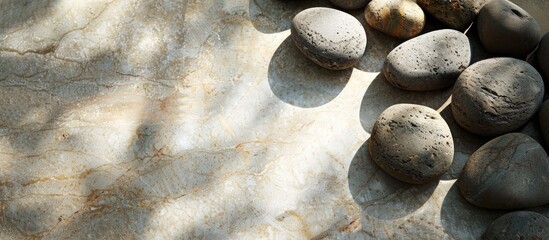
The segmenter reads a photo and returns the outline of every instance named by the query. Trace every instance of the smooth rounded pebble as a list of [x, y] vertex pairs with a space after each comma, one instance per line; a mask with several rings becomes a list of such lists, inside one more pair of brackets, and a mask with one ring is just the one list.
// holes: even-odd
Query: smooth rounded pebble
[[356, 64], [363, 55], [366, 48], [366, 36], [364, 28], [358, 20], [352, 16], [344, 12], [329, 8], [316, 7], [304, 10], [297, 14], [292, 21], [291, 32], [292, 39], [300, 51], [308, 58], [317, 64], [323, 67], [334, 70], [339, 70], [349, 68]]
[[516, 211], [504, 215], [496, 219], [486, 231], [482, 237], [483, 240], [502, 239], [549, 239], [549, 219], [543, 215], [535, 212], [527, 211]]
[[408, 0], [372, 0], [367, 6], [364, 13], [366, 21], [370, 26], [386, 34], [397, 38], [408, 39], [417, 36], [422, 31], [425, 24], [425, 16], [423, 10], [414, 1]]
[[378, 118], [373, 128], [369, 142], [369, 151], [375, 163], [382, 169], [393, 177], [405, 182], [415, 184], [423, 184], [437, 179], [448, 170], [452, 163], [454, 152], [454, 145], [451, 133], [447, 124], [438, 112], [428, 107], [412, 104], [397, 104], [386, 109]]
[[528, 122], [531, 117], [538, 111], [541, 106], [544, 94], [544, 85], [541, 75], [531, 65], [524, 61], [512, 58], [492, 58], [474, 63], [460, 75], [453, 89], [451, 109], [456, 122], [465, 129], [476, 134], [486, 136], [495, 136], [515, 130]]
[[529, 136], [521, 133], [510, 133], [498, 137], [486, 143], [471, 155], [464, 167], [458, 179], [458, 184], [461, 192], [465, 199], [474, 205], [485, 208], [494, 209], [516, 209], [540, 206], [549, 203], [549, 176], [549, 157], [541, 145]]
[[549, 149], [549, 100], [544, 102], [539, 113], [539, 121], [541, 132], [545, 141], [546, 147], [546, 149]]
[[493, 0], [485, 4], [478, 14], [477, 25], [478, 32], [482, 45], [489, 51], [496, 54], [518, 58], [525, 59], [528, 54], [533, 51], [540, 41], [541, 35], [541, 30], [536, 20], [528, 13], [523, 9], [511, 2], [506, 0]]
[[338, 7], [343, 9], [350, 10], [361, 8], [365, 6], [368, 2], [370, 0], [330, 0], [330, 2]]
[[444, 30], [439, 30], [424, 34], [404, 42], [389, 53], [382, 68], [382, 72], [388, 82], [397, 87], [406, 90], [419, 91], [436, 90], [451, 86], [456, 80], [462, 71], [469, 66], [471, 58], [471, 51], [469, 41], [466, 35], [454, 30], [446, 29]]
[[539, 44], [536, 54], [536, 56], [539, 68], [545, 80], [548, 81], [549, 79], [549, 33], [546, 33], [542, 38]]
[[480, 10], [487, 0], [468, 0], [452, 1], [430, 0], [417, 0], [417, 2], [420, 6], [437, 19], [443, 23], [454, 29], [460, 30], [462, 31], [468, 28], [474, 20], [478, 14]]

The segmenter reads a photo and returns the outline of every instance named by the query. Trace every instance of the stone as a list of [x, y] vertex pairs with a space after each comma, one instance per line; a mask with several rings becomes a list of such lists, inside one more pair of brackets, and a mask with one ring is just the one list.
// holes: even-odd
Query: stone
[[469, 41], [466, 35], [460, 32], [448, 29], [434, 31], [419, 36], [403, 43], [394, 49], [389, 53], [383, 66], [382, 71], [387, 81], [393, 85], [404, 90], [421, 91], [435, 90], [452, 86], [462, 71], [469, 66], [471, 58], [471, 51]]
[[340, 8], [348, 10], [358, 9], [363, 7], [366, 6], [369, 0], [330, 0], [330, 2]]
[[494, 209], [516, 209], [540, 206], [549, 203], [549, 179], [547, 175], [549, 171], [549, 157], [541, 145], [529, 136], [521, 133], [509, 133], [493, 139], [482, 146], [471, 155], [458, 178], [458, 182], [461, 193], [467, 201], [479, 207]]
[[423, 30], [425, 23], [425, 16], [422, 9], [414, 1], [408, 0], [372, 0], [367, 6], [364, 13], [366, 21], [370, 26], [384, 33], [397, 38], [406, 39], [412, 38], [418, 35]]
[[540, 27], [535, 19], [527, 12], [512, 2], [505, 0], [494, 0], [485, 4], [478, 14], [477, 25], [478, 34], [483, 45], [488, 51], [504, 56], [514, 57], [516, 58], [525, 59], [527, 55], [533, 51], [540, 41], [541, 35]]
[[451, 1], [429, 0], [417, 0], [417, 3], [426, 11], [440, 21], [452, 28], [462, 31], [467, 29], [475, 19], [483, 5], [485, 4], [487, 0], [469, 0]]
[[377, 165], [391, 176], [404, 182], [415, 184], [422, 184], [433, 181], [437, 179], [448, 170], [452, 163], [454, 151], [454, 146], [452, 136], [449, 127], [439, 113], [429, 107], [412, 104], [396, 104], [383, 111], [374, 125], [369, 142], [369, 151], [372, 158]]
[[549, 80], [549, 33], [546, 33], [542, 38], [538, 46], [538, 48], [536, 52], [536, 58], [538, 66], [538, 68], [546, 81]]
[[532, 211], [517, 211], [515, 212], [508, 213], [496, 219], [486, 231], [482, 237], [483, 240], [498, 239], [549, 239], [549, 219], [543, 215]]
[[[546, 144], [549, 144], [549, 101], [545, 101], [542, 106], [540, 110], [538, 118], [539, 118], [540, 129]], [[549, 149], [549, 145], [546, 145], [546, 149]]]
[[363, 27], [359, 21], [351, 15], [341, 11], [329, 8], [317, 7], [303, 10], [294, 17], [291, 28], [291, 35], [294, 42], [300, 51], [308, 58], [317, 64], [323, 67], [334, 70], [338, 70], [350, 68], [358, 62], [364, 53], [367, 42], [365, 31]]
[[495, 136], [515, 130], [528, 122], [531, 117], [538, 111], [541, 106], [544, 94], [544, 85], [541, 75], [528, 63], [518, 59], [502, 57], [503, 58], [493, 58], [477, 62], [465, 70], [459, 77], [453, 89], [451, 107], [453, 115], [457, 123], [465, 129], [476, 134], [486, 136]]

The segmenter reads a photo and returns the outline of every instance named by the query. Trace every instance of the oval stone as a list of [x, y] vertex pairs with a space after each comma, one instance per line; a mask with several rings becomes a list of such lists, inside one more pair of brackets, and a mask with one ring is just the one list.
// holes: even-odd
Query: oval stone
[[317, 64], [323, 67], [334, 70], [339, 70], [349, 68], [356, 64], [362, 56], [366, 48], [366, 36], [364, 28], [358, 20], [352, 16], [344, 12], [329, 8], [316, 7], [303, 10], [294, 17], [291, 28], [291, 36], [298, 49], [308, 58]]
[[481, 239], [549, 239], [549, 219], [543, 215], [535, 212], [527, 211], [516, 211], [504, 215], [496, 219], [486, 231]]
[[386, 109], [378, 118], [373, 128], [369, 142], [369, 151], [372, 158], [377, 165], [387, 173], [395, 178], [408, 183], [417, 184], [423, 184], [437, 179], [448, 170], [452, 163], [454, 151], [454, 145], [451, 133], [449, 127], [439, 113], [428, 107], [412, 104], [397, 104]]
[[406, 0], [372, 0], [367, 6], [364, 13], [366, 21], [370, 26], [386, 34], [397, 38], [408, 39], [417, 36], [422, 31], [425, 24], [425, 16], [422, 9], [414, 1]]
[[529, 136], [521, 133], [509, 133], [496, 138], [486, 143], [471, 155], [464, 167], [458, 179], [458, 184], [461, 192], [465, 199], [474, 205], [485, 208], [494, 209], [515, 209], [540, 206], [549, 203], [549, 176], [549, 157], [541, 145]]
[[487, 0], [468, 0], [452, 1], [430, 0], [417, 0], [417, 3], [430, 14], [443, 23], [447, 25], [452, 28], [463, 31], [467, 29], [471, 24], [475, 18], [478, 14], [480, 10]]
[[388, 82], [397, 87], [406, 90], [418, 91], [435, 90], [451, 86], [456, 80], [462, 71], [469, 66], [471, 58], [471, 51], [469, 41], [466, 35], [454, 30], [446, 29], [444, 30], [439, 30], [424, 34], [404, 42], [389, 53], [383, 65], [382, 72]]
[[343, 9], [350, 10], [361, 8], [365, 6], [368, 2], [370, 0], [330, 0], [330, 2], [338, 7]]
[[539, 69], [543, 76], [546, 81], [549, 80], [549, 33], [546, 33], [542, 38], [538, 46], [538, 48], [536, 54], [537, 61], [539, 68]]
[[533, 51], [540, 41], [541, 35], [541, 30], [536, 20], [528, 13], [523, 9], [511, 2], [506, 0], [493, 0], [485, 4], [478, 14], [477, 25], [478, 34], [482, 44], [488, 51], [504, 56], [508, 56], [518, 58], [525, 59], [528, 54]]
[[512, 58], [492, 58], [474, 63], [460, 75], [453, 89], [451, 109], [456, 122], [465, 129], [476, 134], [486, 136], [494, 136], [512, 131], [527, 123], [532, 116], [540, 109], [544, 94], [544, 85], [541, 75], [531, 65], [524, 61]]

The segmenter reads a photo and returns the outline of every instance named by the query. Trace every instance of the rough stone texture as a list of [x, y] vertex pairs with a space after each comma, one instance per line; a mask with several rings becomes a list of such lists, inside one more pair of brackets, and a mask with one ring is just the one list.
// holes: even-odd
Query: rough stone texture
[[425, 16], [422, 9], [413, 1], [407, 0], [371, 0], [365, 9], [365, 18], [367, 23], [374, 28], [382, 32], [391, 36], [403, 39], [408, 39], [416, 36], [423, 30], [425, 23]]
[[[541, 132], [545, 141], [546, 144], [549, 143], [549, 101], [545, 101], [543, 104], [539, 113], [539, 121]], [[546, 145], [546, 149], [549, 149], [549, 146]]]
[[540, 72], [543, 76], [545, 81], [549, 81], [549, 33], [546, 33], [542, 38], [539, 44], [538, 48], [536, 52], [536, 58]]
[[338, 7], [349, 10], [362, 8], [362, 7], [366, 6], [369, 0], [329, 0], [330, 2]]
[[469, 41], [466, 35], [458, 31], [446, 29], [434, 31], [409, 40], [403, 43], [394, 49], [389, 53], [383, 66], [382, 72], [390, 83], [399, 88], [406, 90], [420, 91], [435, 90], [451, 86], [456, 80], [462, 71], [469, 66], [471, 58], [471, 51]]
[[491, 0], [467, 0], [451, 1], [429, 0], [417, 0], [417, 3], [426, 11], [432, 15], [440, 21], [446, 24], [452, 28], [463, 31], [469, 27], [476, 17], [482, 7], [486, 2]]
[[460, 189], [464, 197], [471, 203], [477, 206], [492, 209], [516, 209], [540, 206], [549, 203], [549, 179], [546, 175], [549, 171], [549, 157], [541, 145], [533, 139], [523, 133], [510, 133], [498, 137], [485, 144], [471, 155], [458, 179]]
[[543, 215], [535, 212], [527, 211], [519, 211], [513, 212], [504, 215], [495, 220], [482, 237], [483, 240], [502, 239], [549, 239], [549, 219]]
[[485, 136], [492, 136], [510, 132], [524, 125], [540, 108], [543, 100], [544, 92], [544, 84], [541, 76], [531, 65], [524, 61], [512, 58], [491, 58], [473, 64], [460, 75], [453, 89], [452, 106], [453, 115], [460, 126], [474, 133]]
[[370, 154], [377, 165], [390, 175], [402, 181], [414, 184], [423, 184], [437, 179], [448, 170], [452, 163], [454, 151], [454, 146], [452, 136], [449, 127], [439, 113], [432, 109], [424, 106], [412, 104], [396, 104], [383, 111], [374, 125], [369, 143]]
[[323, 67], [334, 70], [339, 70], [349, 68], [356, 64], [360, 59], [364, 53], [367, 44], [366, 35], [360, 22], [351, 15], [335, 9], [317, 7], [319, 8], [309, 8], [297, 14], [292, 21], [291, 34], [293, 41], [303, 54], [314, 62]]
[[504, 56], [508, 56], [523, 59], [536, 48], [541, 38], [541, 30], [536, 20], [526, 11], [510, 1], [504, 0], [492, 0], [484, 5], [478, 16], [477, 23], [477, 28], [480, 39], [484, 47], [489, 51]]
[[[3, 0], [0, 6], [0, 239], [353, 239], [478, 239], [500, 213], [477, 208], [463, 200], [453, 178], [425, 185], [411, 186], [384, 174], [371, 160], [365, 143], [375, 119], [387, 107], [398, 102], [414, 102], [438, 109], [450, 95], [451, 91], [408, 92], [393, 87], [384, 80], [376, 78], [387, 53], [395, 46], [394, 40], [366, 26], [368, 36], [376, 36], [377, 43], [366, 51], [363, 68], [344, 71], [314, 71], [289, 39], [290, 20], [301, 10], [308, 7], [329, 5], [328, 1], [247, 0], [217, 1], [187, 0], [103, 0], [87, 1], [61, 0]], [[477, 148], [462, 137], [454, 154], [465, 159]], [[363, 11], [356, 11], [355, 16], [363, 22]], [[549, 206], [538, 211], [549, 217]], [[370, 124], [365, 131], [360, 121]], [[309, 84], [320, 78], [321, 84]]]

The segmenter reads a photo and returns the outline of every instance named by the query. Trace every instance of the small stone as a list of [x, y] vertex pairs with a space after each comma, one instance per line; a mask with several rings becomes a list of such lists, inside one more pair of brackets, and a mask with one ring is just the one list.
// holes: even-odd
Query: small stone
[[549, 33], [546, 33], [541, 40], [538, 47], [536, 54], [536, 58], [540, 71], [542, 74], [545, 80], [548, 81], [549, 79]]
[[539, 121], [541, 132], [545, 141], [546, 145], [546, 149], [549, 149], [549, 100], [544, 102], [539, 113]]
[[367, 4], [369, 0], [330, 0], [330, 2], [340, 8], [348, 10], [358, 9], [363, 7]]
[[541, 75], [531, 65], [524, 61], [512, 58], [492, 58], [474, 63], [460, 75], [453, 89], [451, 107], [453, 115], [457, 123], [465, 129], [476, 134], [486, 136], [494, 136], [513, 131], [526, 124], [533, 115], [538, 111], [541, 106], [544, 94], [544, 85]]
[[486, 231], [481, 238], [486, 240], [493, 239], [549, 239], [549, 219], [543, 215], [535, 212], [527, 211], [516, 211], [504, 215], [496, 219]]
[[523, 59], [538, 45], [541, 37], [541, 30], [536, 20], [527, 12], [512, 2], [505, 0], [494, 0], [485, 4], [478, 14], [477, 25], [478, 34], [483, 45], [488, 51], [504, 56], [508, 56]]
[[458, 184], [461, 192], [465, 199], [474, 205], [485, 208], [494, 209], [515, 209], [540, 206], [549, 203], [549, 179], [547, 175], [549, 171], [549, 157], [541, 145], [529, 136], [521, 133], [509, 133], [496, 138], [486, 143], [471, 155], [464, 167], [458, 179]]
[[418, 4], [429, 13], [439, 20], [452, 28], [463, 31], [467, 29], [472, 23], [482, 7], [486, 2], [488, 0], [468, 0], [452, 1], [430, 0], [417, 0]]
[[339, 70], [353, 67], [360, 59], [364, 53], [367, 41], [365, 31], [363, 27], [359, 21], [351, 15], [341, 11], [329, 8], [316, 7], [303, 10], [294, 17], [291, 28], [291, 36], [298, 49], [308, 58], [317, 64], [323, 67], [334, 70]]
[[469, 66], [471, 58], [471, 51], [469, 41], [466, 35], [460, 32], [448, 29], [434, 31], [419, 36], [403, 43], [391, 51], [388, 55], [383, 66], [382, 71], [387, 81], [399, 88], [406, 90], [419, 91], [436, 90], [451, 86], [456, 80], [462, 71]]
[[366, 21], [370, 26], [384, 33], [397, 38], [408, 39], [417, 36], [422, 31], [425, 24], [425, 16], [422, 9], [413, 0], [372, 0], [367, 6], [364, 13]]
[[375, 163], [382, 169], [393, 177], [405, 182], [415, 184], [423, 184], [437, 179], [448, 170], [452, 163], [454, 152], [454, 145], [451, 133], [449, 127], [439, 113], [432, 109], [424, 106], [411, 104], [397, 104], [386, 109], [378, 118], [373, 128], [369, 142], [369, 151]]

